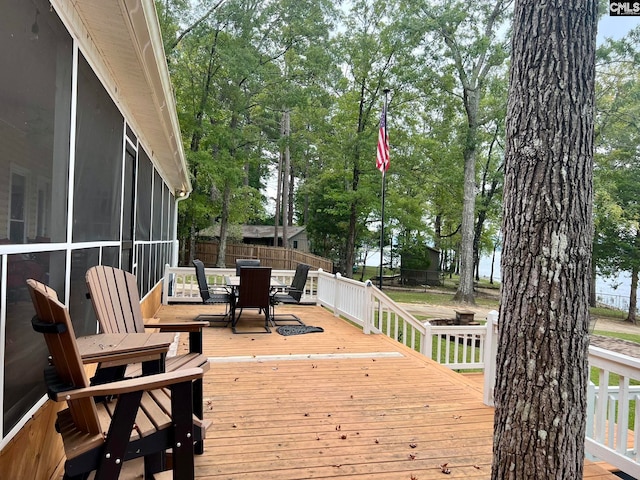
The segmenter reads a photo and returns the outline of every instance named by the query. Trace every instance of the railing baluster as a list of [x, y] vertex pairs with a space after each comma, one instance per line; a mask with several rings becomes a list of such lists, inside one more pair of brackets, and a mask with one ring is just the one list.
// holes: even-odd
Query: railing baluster
[[629, 409], [629, 378], [625, 376], [619, 376], [619, 382], [620, 390], [617, 401], [618, 408], [616, 422], [617, 422], [616, 443], [616, 450], [620, 453], [626, 454], [627, 446], [627, 440]]
[[607, 444], [610, 448], [615, 449], [615, 422], [616, 400], [614, 396], [608, 396], [608, 419], [606, 423], [608, 427]]

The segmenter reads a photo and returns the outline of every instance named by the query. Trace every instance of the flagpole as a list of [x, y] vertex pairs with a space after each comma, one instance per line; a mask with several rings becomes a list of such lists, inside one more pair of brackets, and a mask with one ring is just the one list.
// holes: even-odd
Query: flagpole
[[[385, 198], [386, 168], [382, 168], [382, 183], [381, 206], [381, 223], [380, 246], [380, 256], [379, 279], [379, 287], [382, 291], [383, 279], [383, 258], [384, 236], [384, 220]], [[387, 99], [390, 89], [384, 89], [383, 91], [385, 96], [384, 103], [384, 118], [385, 138], [388, 138], [387, 115]]]

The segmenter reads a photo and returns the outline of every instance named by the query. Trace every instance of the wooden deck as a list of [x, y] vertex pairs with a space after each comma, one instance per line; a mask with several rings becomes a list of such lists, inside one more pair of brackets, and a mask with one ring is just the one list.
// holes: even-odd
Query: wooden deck
[[[321, 326], [325, 332], [283, 337], [275, 332], [268, 334], [232, 334], [230, 328], [219, 326], [206, 329], [204, 339], [205, 354], [211, 357], [212, 367], [205, 377], [205, 416], [214, 423], [207, 433], [204, 455], [196, 457], [196, 477], [203, 479], [369, 479], [376, 480], [464, 478], [489, 479], [492, 455], [493, 409], [482, 404], [482, 386], [477, 375], [469, 377], [448, 370], [382, 335], [365, 335], [357, 328], [319, 307], [278, 307], [278, 312], [295, 311], [307, 325]], [[190, 319], [207, 310], [198, 305], [162, 306], [156, 317], [167, 320]], [[596, 464], [587, 463], [584, 479], [614, 479], [618, 478]], [[260, 326], [264, 319], [246, 310], [238, 327]], [[443, 478], [443, 468], [449, 469], [451, 473]]]

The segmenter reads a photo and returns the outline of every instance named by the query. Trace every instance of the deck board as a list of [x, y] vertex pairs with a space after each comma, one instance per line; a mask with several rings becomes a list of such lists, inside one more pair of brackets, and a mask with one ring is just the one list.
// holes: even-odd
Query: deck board
[[[482, 376], [458, 374], [381, 335], [365, 335], [356, 327], [315, 306], [277, 308], [279, 313], [294, 312], [308, 325], [321, 326], [325, 332], [285, 337], [278, 334], [235, 334], [221, 324], [204, 330], [204, 353], [213, 360], [204, 382], [205, 417], [213, 422], [205, 441], [205, 454], [196, 457], [196, 476], [200, 479], [268, 479], [283, 480], [306, 479], [368, 479], [375, 480], [464, 478], [489, 479], [492, 459], [493, 409], [482, 404]], [[212, 309], [199, 305], [162, 306], [155, 316], [165, 320], [191, 319]], [[584, 477], [593, 480], [618, 478], [596, 464], [586, 462]], [[260, 327], [264, 318], [246, 310], [238, 327]], [[443, 477], [440, 465], [445, 463], [452, 473]], [[186, 349], [186, 335], [179, 348]]]

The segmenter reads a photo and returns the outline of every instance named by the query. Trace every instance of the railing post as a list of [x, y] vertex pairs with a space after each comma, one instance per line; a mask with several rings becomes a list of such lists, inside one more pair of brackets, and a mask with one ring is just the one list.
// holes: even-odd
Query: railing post
[[337, 317], [339, 316], [339, 304], [340, 298], [339, 300], [340, 284], [341, 275], [338, 271], [335, 275], [336, 280], [335, 284], [334, 297], [334, 316]]
[[169, 264], [165, 264], [165, 268], [164, 272], [162, 292], [162, 304], [164, 305], [168, 305], [168, 301], [170, 284], [171, 280], [170, 275], [168, 272], [170, 266]]
[[433, 338], [431, 326], [430, 322], [426, 321], [422, 323], [425, 325], [425, 333], [422, 340], [421, 353], [428, 358], [432, 360], [433, 348]]
[[498, 311], [492, 310], [487, 315], [486, 329], [487, 327], [484, 355], [484, 378], [483, 401], [486, 406], [494, 406], [494, 395], [496, 368], [497, 347], [498, 339]]
[[371, 281], [367, 280], [365, 283], [365, 296], [366, 294], [365, 303], [365, 311], [363, 317], [363, 333], [367, 334], [371, 334], [371, 326], [373, 322], [373, 318], [372, 318], [374, 314], [373, 309], [371, 289], [370, 289], [373, 285]]
[[[315, 298], [316, 296], [316, 306], [321, 305], [322, 299], [320, 289], [321, 282], [320, 281], [321, 276], [322, 276], [323, 271], [322, 267], [317, 269], [318, 275], [316, 278], [315, 293], [316, 293]], [[313, 289], [312, 287], [311, 293], [313, 294]]]

